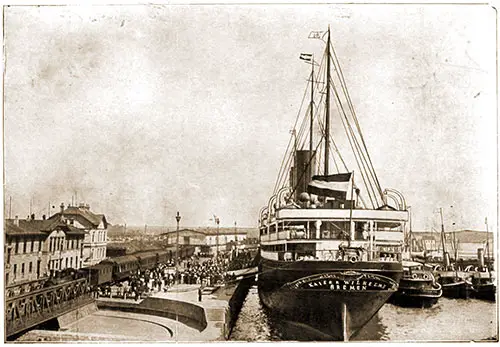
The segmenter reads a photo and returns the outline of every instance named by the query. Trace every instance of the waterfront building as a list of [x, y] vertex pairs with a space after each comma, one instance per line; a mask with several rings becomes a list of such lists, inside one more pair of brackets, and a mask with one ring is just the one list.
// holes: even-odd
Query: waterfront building
[[61, 211], [50, 217], [51, 220], [60, 219], [67, 221], [68, 224], [84, 232], [85, 236], [83, 243], [82, 266], [85, 267], [94, 265], [100, 262], [106, 258], [107, 234], [108, 223], [104, 215], [91, 212], [89, 204], [79, 204], [79, 206], [69, 206], [65, 209], [63, 204], [61, 204]]
[[[185, 229], [179, 229], [179, 245], [192, 245], [199, 246], [205, 244], [205, 235], [203, 232], [192, 229]], [[169, 245], [175, 245], [177, 241], [177, 232], [175, 229], [174, 231], [170, 231], [159, 235], [159, 239], [165, 241]]]
[[232, 248], [245, 240], [247, 236], [247, 229], [229, 228], [220, 228], [219, 230], [212, 228], [202, 229], [205, 236], [205, 244], [210, 247], [212, 253], [215, 253], [218, 244], [219, 251], [230, 251]]
[[[477, 250], [481, 248], [484, 249], [485, 255], [489, 255], [493, 258], [494, 250], [493, 233], [486, 233], [485, 231], [463, 230], [450, 232], [445, 232], [446, 245], [446, 249], [450, 254], [450, 258], [455, 259], [455, 249], [457, 254], [457, 259], [472, 259], [477, 257]], [[440, 232], [412, 232], [412, 251], [417, 252], [425, 251], [427, 255], [433, 255], [437, 257], [442, 257], [442, 253], [441, 236]], [[488, 251], [486, 245], [488, 242]]]
[[[219, 228], [218, 230], [215, 228], [201, 228], [197, 229], [183, 229], [179, 230], [179, 245], [184, 249], [191, 245], [195, 247], [194, 253], [203, 252], [209, 249], [212, 254], [216, 254], [217, 243], [219, 247], [219, 251], [229, 251], [234, 247], [242, 242], [246, 239], [248, 230], [243, 228]], [[177, 241], [177, 231], [174, 230], [158, 235], [159, 240], [166, 241], [167, 245], [175, 245]]]

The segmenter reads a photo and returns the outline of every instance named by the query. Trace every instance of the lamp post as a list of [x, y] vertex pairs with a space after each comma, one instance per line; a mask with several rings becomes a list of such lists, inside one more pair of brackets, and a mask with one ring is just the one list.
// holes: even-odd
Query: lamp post
[[218, 217], [215, 217], [215, 221], [217, 225], [216, 242], [216, 258], [218, 257], [219, 249], [219, 225], [220, 221]]
[[176, 236], [176, 270], [178, 270], [179, 256], [179, 225], [181, 218], [181, 217], [178, 211], [177, 212], [176, 219], [177, 223]]

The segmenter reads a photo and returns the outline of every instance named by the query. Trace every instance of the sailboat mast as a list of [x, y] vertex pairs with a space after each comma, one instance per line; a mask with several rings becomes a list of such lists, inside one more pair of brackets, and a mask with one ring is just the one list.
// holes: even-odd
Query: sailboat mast
[[[490, 255], [489, 257], [489, 233], [488, 226], [487, 217], [485, 218], [486, 230], [486, 256], [489, 262]], [[487, 265], [488, 271], [489, 269], [489, 265]]]
[[440, 208], [441, 224], [441, 238], [442, 246], [443, 258], [443, 262], [444, 262], [446, 257], [445, 256], [446, 253], [445, 248], [445, 237], [444, 222], [443, 217], [442, 208]]
[[327, 62], [327, 70], [326, 93], [325, 124], [325, 150], [324, 171], [324, 175], [329, 175], [329, 144], [330, 134], [329, 136], [330, 130], [330, 26], [328, 27], [327, 46], [327, 52], [326, 56]]
[[313, 179], [312, 178], [313, 173], [312, 166], [313, 144], [313, 109], [314, 87], [314, 55], [312, 55], [311, 62], [312, 69], [311, 76], [311, 90], [310, 111], [310, 131], [309, 152], [309, 180]]

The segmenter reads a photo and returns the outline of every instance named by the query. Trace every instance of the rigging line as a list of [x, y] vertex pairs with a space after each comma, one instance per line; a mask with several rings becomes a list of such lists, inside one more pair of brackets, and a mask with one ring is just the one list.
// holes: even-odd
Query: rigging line
[[340, 78], [341, 82], [345, 88], [345, 92], [348, 103], [350, 105], [351, 111], [361, 137], [362, 142], [366, 152], [367, 156], [375, 177], [376, 184], [383, 201], [383, 194], [380, 183], [377, 176], [369, 153], [362, 133], [361, 128], [357, 119], [356, 113], [354, 109], [346, 83], [344, 77], [342, 70], [340, 68], [340, 64], [334, 48], [332, 44], [333, 54], [337, 63], [338, 68], [339, 72], [336, 74], [340, 74]]
[[[291, 138], [281, 165], [277, 180], [276, 181], [274, 189], [274, 193], [276, 193], [277, 189], [281, 186], [286, 179], [289, 174], [290, 162], [293, 158], [293, 155], [290, 154], [290, 146], [292, 143], [293, 135]], [[321, 81], [319, 77], [324, 73], [325, 67], [326, 58], [326, 54], [324, 54], [321, 60], [319, 68], [316, 75], [317, 76], [315, 80], [317, 85], [324, 85], [325, 83]], [[305, 125], [306, 117], [304, 117], [300, 128], [298, 133], [295, 131], [295, 141], [300, 142], [305, 131]], [[306, 86], [302, 102], [294, 126], [294, 130], [296, 130], [299, 117], [302, 110], [303, 104], [308, 90], [308, 86]], [[313, 99], [313, 104], [316, 111], [316, 115], [313, 119], [317, 117], [319, 106]], [[323, 93], [319, 92], [320, 96], [319, 104], [322, 102], [324, 95]], [[302, 147], [303, 143], [302, 145], [297, 147]]]
[[[345, 163], [341, 154], [338, 149], [336, 142], [334, 140], [332, 135], [330, 133], [330, 136], [329, 136], [335, 150], [335, 151], [339, 157], [339, 158], [343, 164], [346, 171], [347, 172], [349, 171]], [[338, 173], [340, 173], [340, 170], [337, 163], [337, 160], [335, 160], [334, 154], [332, 151], [331, 155], [332, 157]], [[320, 124], [322, 130], [324, 135], [324, 129], [323, 124]]]
[[[339, 110], [341, 114], [341, 118], [344, 128], [346, 135], [353, 150], [358, 167], [361, 172], [364, 178], [363, 171], [364, 169], [367, 174], [368, 172], [365, 166], [365, 162], [361, 159], [363, 159], [360, 155], [362, 152], [353, 131], [346, 114], [336, 87], [332, 80], [331, 81], [336, 98], [336, 102]], [[367, 189], [373, 189], [371, 182], [367, 175], [364, 182]], [[371, 184], [369, 185], [367, 184], [367, 180]], [[375, 193], [375, 190], [372, 192]], [[351, 136], [348, 135], [351, 134]]]
[[[366, 171], [367, 176], [370, 180], [370, 184], [373, 180], [374, 190], [380, 194], [381, 190], [380, 191], [380, 186], [378, 183], [375, 171], [373, 167], [366, 157], [368, 154], [365, 144], [365, 151], [363, 151], [359, 142], [358, 137], [352, 128], [349, 121], [346, 113], [344, 111], [344, 114], [351, 130], [352, 136], [355, 140], [356, 145], [363, 163], [363, 166]], [[361, 131], [361, 129], [357, 126], [358, 133], [362, 141], [364, 140]], [[352, 113], [353, 109], [350, 107], [351, 112], [351, 116], [354, 120], [356, 122]], [[344, 92], [344, 94], [349, 106], [349, 101]], [[345, 92], [344, 86], [342, 86], [342, 82], [340, 80], [342, 88]], [[383, 196], [381, 200], [383, 201]], [[333, 85], [333, 80], [332, 83]]]
[[[351, 137], [349, 135], [348, 129], [346, 126], [346, 122], [342, 116], [340, 116], [345, 132], [346, 132], [346, 136], [353, 150], [353, 153], [357, 164], [360, 169], [361, 175], [369, 196], [371, 202], [373, 207], [376, 207], [373, 203], [372, 197], [370, 191], [370, 185], [367, 184], [365, 177], [361, 168], [361, 166], [359, 163], [358, 155], [356, 155], [357, 149], [356, 151], [355, 146], [353, 146]], [[340, 99], [336, 88], [334, 84], [333, 86], [334, 94], [335, 94], [338, 108], [342, 111], [341, 113], [345, 115], [342, 104]]]
[[[308, 88], [306, 85], [299, 110], [297, 114], [293, 128], [295, 130], [304, 102], [307, 92]], [[281, 167], [283, 164], [283, 162], [286, 157], [287, 154], [290, 147], [293, 143], [293, 137], [290, 137], [289, 144], [288, 142], [287, 148], [285, 152], [284, 158], [282, 160]], [[278, 173], [278, 177], [275, 184], [274, 191], [272, 192], [276, 193], [276, 189], [278, 184], [278, 180], [281, 175], [282, 175], [281, 168], [280, 166], [280, 169]]]
[[[308, 108], [305, 113], [306, 116], [302, 119], [301, 127], [300, 127], [298, 135], [296, 131], [296, 139], [299, 143], [296, 148], [303, 148], [306, 140], [307, 142], [308, 137], [303, 135], [306, 133], [307, 123], [307, 115], [310, 113]], [[289, 176], [289, 171], [291, 166], [291, 162], [293, 159], [293, 154], [288, 154], [284, 168], [287, 171], [281, 170], [281, 171], [277, 181], [277, 187], [281, 187], [286, 181], [287, 176]], [[319, 112], [316, 112], [313, 118], [313, 122], [316, 118], [321, 119], [318, 115]], [[318, 107], [315, 108], [318, 109]]]
[[[342, 110], [350, 132], [356, 147], [355, 149], [360, 156], [360, 161], [363, 165], [363, 168], [360, 167], [360, 169], [364, 169], [367, 176], [369, 182], [374, 184], [375, 188], [378, 188], [376, 184], [375, 178], [372, 173], [369, 169], [369, 163], [368, 163], [360, 144], [355, 132], [354, 131], [344, 110], [342, 106]], [[338, 93], [337, 89], [335, 89], [335, 93]], [[373, 186], [372, 189], [374, 189], [374, 193], [377, 191], [375, 190]], [[332, 83], [334, 87], [335, 88], [335, 86], [332, 80]], [[374, 194], [374, 196], [377, 196], [377, 194]], [[338, 97], [339, 101], [340, 103], [340, 97], [339, 99]], [[370, 174], [370, 178], [368, 174]]]
[[[330, 139], [334, 147], [335, 151], [339, 157], [339, 158], [344, 166], [346, 172], [350, 172], [342, 156], [334, 139], [332, 135], [330, 133]], [[332, 152], [332, 157], [335, 161], [335, 157], [334, 159], [333, 154]], [[340, 172], [339, 168], [338, 171]], [[322, 123], [321, 126], [323, 126]], [[322, 129], [324, 129], [323, 127]]]
[[[360, 173], [363, 181], [363, 183], [366, 188], [367, 193], [369, 198], [372, 205], [373, 208], [375, 205], [372, 198], [372, 193], [370, 190], [370, 185], [367, 184], [367, 180], [364, 175], [363, 170], [360, 169]], [[343, 119], [341, 118], [343, 125], [345, 132], [346, 130], [346, 135], [351, 146], [353, 148], [350, 137], [348, 136], [346, 127]], [[357, 156], [354, 152], [354, 156], [358, 167], [360, 167]]]
[[[362, 150], [357, 137], [350, 124], [349, 120], [345, 111], [342, 106], [342, 110], [347, 123], [349, 126], [349, 131], [353, 140], [351, 143], [351, 146], [356, 152], [359, 156], [359, 161], [357, 161], [359, 167], [362, 171], [364, 169], [367, 176], [366, 177], [364, 182], [367, 189], [373, 189], [374, 197], [378, 196], [375, 188], [379, 188], [376, 181], [376, 177], [374, 177], [373, 167], [370, 167], [369, 163], [366, 158]], [[352, 144], [353, 143], [355, 144], [355, 149]], [[366, 181], [370, 182], [369, 186]], [[342, 87], [345, 92], [344, 85]], [[372, 187], [372, 179], [374, 185]], [[361, 168], [360, 162], [362, 164]], [[339, 70], [341, 69], [336, 69]]]
[[[295, 148], [294, 151], [288, 155], [285, 166], [283, 171], [278, 178], [277, 183], [277, 187], [283, 187], [281, 186], [285, 183], [291, 167], [291, 163], [293, 160], [295, 153], [294, 154]], [[298, 143], [297, 148], [302, 148], [302, 147], [307, 139], [307, 138], [302, 139], [302, 135], [304, 134], [305, 130], [305, 125], [307, 120], [305, 116], [304, 118], [301, 127], [299, 130], [299, 134], [296, 133], [295, 138], [296, 136], [296, 141], [303, 141], [300, 143]], [[276, 187], [274, 193], [276, 193], [277, 189]]]

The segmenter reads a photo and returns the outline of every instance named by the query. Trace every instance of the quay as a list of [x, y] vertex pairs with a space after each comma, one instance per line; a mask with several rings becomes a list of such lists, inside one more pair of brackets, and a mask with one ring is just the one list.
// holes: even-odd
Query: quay
[[[17, 338], [15, 342], [57, 342], [86, 341], [162, 341], [199, 342], [222, 341], [228, 339], [247, 293], [254, 280], [252, 275], [227, 284], [205, 290], [200, 299], [199, 290], [201, 285], [193, 284], [175, 284], [166, 292], [159, 291], [139, 300], [115, 298], [99, 298], [83, 308], [65, 314], [57, 318], [59, 327], [58, 331], [37, 329], [29, 331]], [[248, 273], [252, 274], [256, 270], [245, 270], [234, 274]]]

